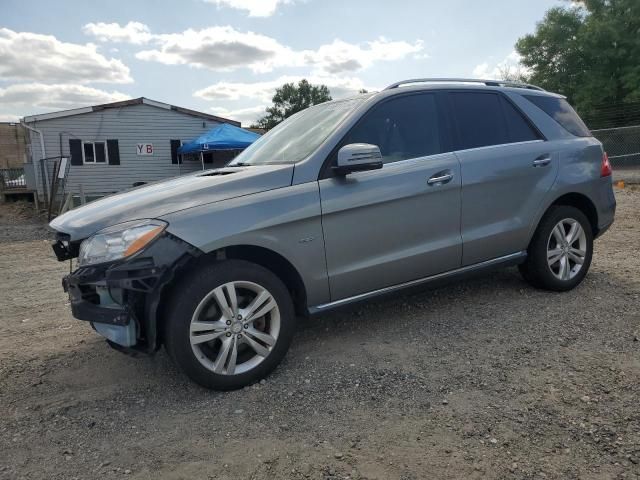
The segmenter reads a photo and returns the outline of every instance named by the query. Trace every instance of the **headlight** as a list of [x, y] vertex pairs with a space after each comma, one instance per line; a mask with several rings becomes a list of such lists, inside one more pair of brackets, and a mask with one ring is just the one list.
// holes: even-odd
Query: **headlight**
[[139, 220], [119, 224], [109, 227], [98, 232], [81, 243], [77, 265], [82, 266], [112, 261], [128, 257], [140, 251], [152, 241], [166, 228], [167, 223], [157, 220]]

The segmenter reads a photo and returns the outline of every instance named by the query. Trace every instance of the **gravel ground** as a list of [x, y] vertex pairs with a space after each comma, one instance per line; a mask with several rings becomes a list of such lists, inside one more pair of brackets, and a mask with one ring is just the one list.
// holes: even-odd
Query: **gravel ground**
[[43, 239], [51, 237], [46, 224], [46, 214], [41, 214], [35, 211], [33, 204], [25, 202], [15, 202], [13, 203], [0, 203], [0, 244], [19, 241], [36, 240]]
[[615, 183], [621, 180], [628, 184], [636, 185], [640, 185], [640, 165], [636, 166], [631, 166], [614, 168], [613, 173], [613, 179]]
[[616, 191], [619, 207], [615, 225], [597, 244], [591, 272], [580, 287], [562, 295], [534, 290], [523, 282], [514, 268], [438, 289], [401, 295], [304, 321], [284, 362], [265, 382], [236, 392], [224, 393], [205, 391], [181, 377], [162, 350], [154, 357], [131, 358], [111, 350], [85, 323], [73, 320], [59, 282], [67, 267], [54, 259], [38, 219], [0, 215], [0, 353], [0, 479], [134, 478], [141, 479], [339, 479], [532, 478], [585, 479], [640, 478], [640, 197], [640, 191], [634, 187]]

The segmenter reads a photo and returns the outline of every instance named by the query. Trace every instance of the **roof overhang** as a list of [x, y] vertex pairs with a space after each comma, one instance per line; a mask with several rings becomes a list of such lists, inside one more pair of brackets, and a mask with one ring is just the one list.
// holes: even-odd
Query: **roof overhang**
[[54, 119], [100, 111], [113, 108], [121, 108], [133, 105], [139, 105], [143, 104], [167, 110], [171, 110], [212, 121], [223, 123], [228, 123], [239, 127], [241, 123], [237, 121], [181, 107], [176, 106], [142, 97], [139, 98], [80, 108], [27, 116], [22, 120], [25, 123]]

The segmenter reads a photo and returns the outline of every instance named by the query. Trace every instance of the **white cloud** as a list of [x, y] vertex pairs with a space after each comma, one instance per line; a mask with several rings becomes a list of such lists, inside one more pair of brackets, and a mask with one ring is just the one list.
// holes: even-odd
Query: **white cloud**
[[219, 8], [224, 6], [236, 9], [247, 11], [249, 16], [254, 17], [267, 17], [274, 14], [279, 5], [292, 4], [294, 0], [204, 0], [208, 3], [212, 3], [218, 6]]
[[473, 78], [488, 79], [517, 79], [523, 75], [527, 75], [529, 71], [528, 69], [520, 64], [520, 55], [515, 51], [513, 51], [502, 60], [498, 62], [486, 62], [476, 65], [472, 72]]
[[16, 114], [0, 114], [0, 122], [4, 122], [15, 123], [19, 122], [20, 116]]
[[357, 71], [372, 66], [375, 62], [399, 60], [411, 55], [417, 59], [427, 58], [422, 40], [411, 42], [390, 40], [383, 37], [362, 43], [350, 43], [337, 39], [314, 50], [296, 50], [271, 37], [250, 31], [242, 32], [231, 26], [215, 26], [199, 30], [189, 29], [179, 33], [163, 34], [153, 34], [146, 25], [136, 22], [130, 22], [123, 26], [116, 23], [87, 24], [84, 28], [85, 33], [97, 36], [100, 40], [138, 44], [150, 44], [150, 48], [137, 52], [136, 57], [142, 60], [157, 62], [170, 65], [187, 65], [197, 68], [205, 68], [218, 71], [229, 71], [247, 67], [255, 73], [269, 72], [277, 68], [311, 67], [314, 74], [334, 74]]
[[139, 45], [148, 43], [153, 39], [153, 35], [151, 34], [148, 26], [139, 22], [131, 21], [123, 26], [117, 23], [106, 23], [102, 22], [94, 23], [89, 23], [83, 26], [82, 30], [85, 34], [93, 36], [103, 42], [116, 42], [129, 43]]
[[50, 85], [38, 83], [28, 83], [11, 85], [0, 89], [0, 104], [5, 111], [27, 111], [35, 113], [41, 110], [53, 110], [68, 109], [123, 100], [130, 98], [126, 95], [116, 91], [109, 92], [81, 85], [67, 84], [58, 84]]
[[353, 44], [337, 39], [329, 44], [321, 45], [316, 51], [305, 51], [304, 56], [306, 63], [314, 65], [317, 70], [331, 74], [350, 71], [355, 71], [369, 67], [378, 61], [389, 61], [400, 60], [413, 53], [417, 54], [423, 50], [423, 43], [420, 39], [412, 44], [404, 41], [391, 41], [381, 36], [379, 39], [361, 44]]
[[228, 71], [242, 67], [247, 67], [256, 72], [263, 72], [272, 70], [276, 66], [287, 65], [300, 63], [295, 53], [271, 37], [251, 32], [240, 32], [229, 26], [217, 26], [199, 30], [189, 29], [181, 33], [155, 35], [155, 42], [159, 45], [154, 49], [141, 51], [135, 55], [139, 59], [158, 62], [171, 65], [181, 65], [185, 64], [198, 68], [208, 68], [212, 70]]
[[0, 28], [0, 78], [40, 82], [75, 83], [105, 82], [114, 83], [129, 83], [133, 81], [128, 67], [119, 60], [113, 58], [109, 59], [97, 52], [97, 47], [91, 43], [85, 45], [62, 42], [58, 40], [54, 36], [25, 32], [16, 32], [6, 28]]
[[493, 73], [490, 73], [493, 69], [490, 67], [488, 62], [484, 62], [475, 66], [472, 72], [473, 77], [478, 78], [491, 78], [492, 74]]
[[257, 105], [257, 106], [235, 109], [228, 109], [221, 107], [211, 107], [210, 110], [214, 115], [218, 115], [225, 118], [240, 121], [242, 125], [250, 125], [266, 114], [265, 113], [266, 105]]
[[296, 83], [305, 77], [312, 85], [323, 84], [329, 88], [333, 99], [337, 99], [355, 95], [361, 89], [373, 90], [367, 86], [357, 77], [309, 76], [289, 76], [280, 77], [274, 80], [250, 83], [238, 82], [220, 82], [195, 92], [193, 96], [212, 101], [230, 101], [242, 99], [255, 99], [266, 103], [270, 103], [276, 89], [285, 83]]
[[194, 96], [205, 100], [216, 101], [222, 100], [227, 101], [237, 100], [246, 98], [257, 99], [264, 102], [269, 102], [275, 93], [275, 89], [284, 83], [289, 80], [281, 81], [285, 78], [294, 78], [292, 77], [281, 77], [281, 79], [270, 81], [248, 83], [242, 82], [227, 82], [221, 81], [207, 87], [194, 92]]

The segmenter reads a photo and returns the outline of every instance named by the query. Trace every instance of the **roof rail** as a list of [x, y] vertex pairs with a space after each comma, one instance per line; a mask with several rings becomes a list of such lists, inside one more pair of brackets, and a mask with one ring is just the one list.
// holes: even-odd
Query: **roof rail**
[[385, 90], [393, 89], [406, 84], [423, 83], [474, 83], [483, 84], [487, 86], [497, 86], [521, 88], [529, 89], [533, 90], [544, 91], [541, 87], [524, 83], [512, 81], [502, 80], [470, 79], [468, 78], [419, 78], [415, 79], [410, 79], [397, 82], [386, 87]]

